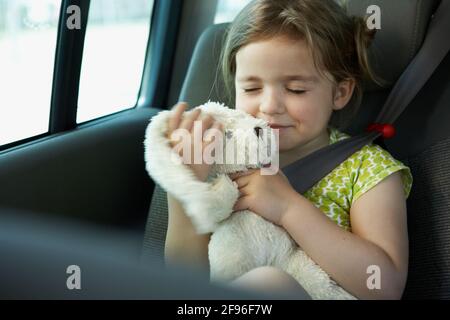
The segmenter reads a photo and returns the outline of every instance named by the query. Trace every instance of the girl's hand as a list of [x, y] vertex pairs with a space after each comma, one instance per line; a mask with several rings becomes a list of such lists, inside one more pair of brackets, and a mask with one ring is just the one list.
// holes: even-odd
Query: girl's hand
[[293, 189], [288, 180], [280, 170], [276, 175], [261, 175], [260, 169], [254, 169], [244, 173], [230, 174], [230, 178], [237, 183], [240, 192], [240, 196], [233, 209], [237, 211], [248, 209], [277, 225], [281, 226], [282, 217], [286, 213], [292, 198], [298, 196], [297, 192]]
[[[186, 103], [179, 103], [172, 108], [172, 115], [169, 119], [168, 128], [166, 135], [170, 140], [170, 145], [183, 159], [183, 163], [189, 167], [200, 181], [205, 181], [212, 166], [205, 163], [203, 157], [203, 151], [206, 146], [214, 140], [206, 141], [203, 137], [206, 130], [212, 128], [222, 131], [223, 129], [222, 125], [209, 115], [202, 115], [200, 109], [196, 109], [192, 111], [184, 112], [188, 106]], [[194, 121], [201, 121], [201, 131], [197, 132], [196, 134], [202, 137], [201, 145], [202, 163], [198, 164], [194, 164], [194, 145], [195, 141], [194, 136]], [[183, 146], [180, 148], [173, 148], [184, 140], [176, 139], [171, 135], [178, 129], [185, 129], [190, 135], [191, 144], [187, 146]], [[190, 148], [190, 157], [187, 156], [183, 156], [183, 149]]]

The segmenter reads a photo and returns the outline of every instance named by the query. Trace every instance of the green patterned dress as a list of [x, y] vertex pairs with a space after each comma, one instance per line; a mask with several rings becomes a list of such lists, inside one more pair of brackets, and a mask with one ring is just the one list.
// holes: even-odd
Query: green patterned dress
[[[351, 231], [350, 218], [350, 209], [352, 205], [359, 197], [382, 181], [384, 179], [395, 172], [400, 171], [403, 183], [405, 197], [408, 197], [412, 186], [413, 179], [409, 168], [399, 161], [395, 159], [386, 150], [375, 144], [370, 144], [365, 146], [342, 163], [310, 189], [302, 195], [308, 199], [331, 219], [346, 230]], [[330, 144], [348, 138], [350, 136], [332, 127], [329, 127], [330, 137]]]

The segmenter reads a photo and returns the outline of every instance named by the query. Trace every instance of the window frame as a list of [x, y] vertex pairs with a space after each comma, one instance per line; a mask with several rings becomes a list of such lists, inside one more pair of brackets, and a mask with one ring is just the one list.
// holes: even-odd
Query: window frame
[[151, 27], [147, 49], [146, 57], [141, 84], [138, 96], [137, 108], [155, 108], [166, 109], [169, 97], [170, 86], [173, 74], [173, 69], [176, 49], [183, 8], [182, 0], [155, 0]]
[[[76, 121], [76, 116], [78, 100], [79, 84], [85, 37], [88, 18], [89, 14], [90, 0], [62, 0], [58, 29], [57, 44], [56, 49], [51, 104], [50, 119], [48, 132], [50, 135], [64, 131], [73, 129], [77, 126]], [[66, 27], [66, 16], [67, 8], [72, 5], [76, 5], [80, 7], [81, 15], [81, 28], [70, 30]]]
[[[61, 4], [56, 41], [51, 99], [51, 105], [49, 117], [49, 127], [47, 132], [42, 134], [33, 136], [6, 144], [0, 146], [0, 153], [27, 146], [69, 131], [86, 127], [114, 118], [121, 114], [137, 108], [163, 108], [167, 104], [172, 74], [172, 69], [183, 5], [181, 0], [154, 0], [150, 24], [150, 28], [140, 86], [137, 95], [137, 102], [135, 106], [81, 123], [77, 125], [76, 119], [78, 104], [78, 96], [84, 45], [89, 13], [90, 0], [61, 0]], [[81, 12], [81, 29], [70, 30], [66, 27], [67, 15], [67, 8], [72, 5], [80, 6]]]

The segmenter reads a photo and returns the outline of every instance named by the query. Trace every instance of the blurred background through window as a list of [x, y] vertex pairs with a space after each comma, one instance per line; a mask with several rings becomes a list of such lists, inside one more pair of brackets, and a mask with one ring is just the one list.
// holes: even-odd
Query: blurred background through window
[[231, 22], [236, 16], [239, 12], [241, 10], [252, 0], [219, 0], [216, 12], [216, 14], [214, 22], [216, 24], [220, 23]]

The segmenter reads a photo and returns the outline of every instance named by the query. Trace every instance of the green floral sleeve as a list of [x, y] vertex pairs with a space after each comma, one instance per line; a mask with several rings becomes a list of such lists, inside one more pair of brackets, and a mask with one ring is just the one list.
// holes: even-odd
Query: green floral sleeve
[[355, 179], [353, 186], [353, 196], [352, 203], [363, 194], [379, 183], [384, 179], [395, 172], [400, 171], [403, 183], [403, 187], [406, 199], [409, 195], [411, 190], [413, 179], [409, 168], [399, 161], [393, 158], [391, 154], [379, 146], [374, 144], [366, 146], [353, 156], [358, 159], [353, 159], [355, 165], [357, 162], [358, 172], [354, 175]]

